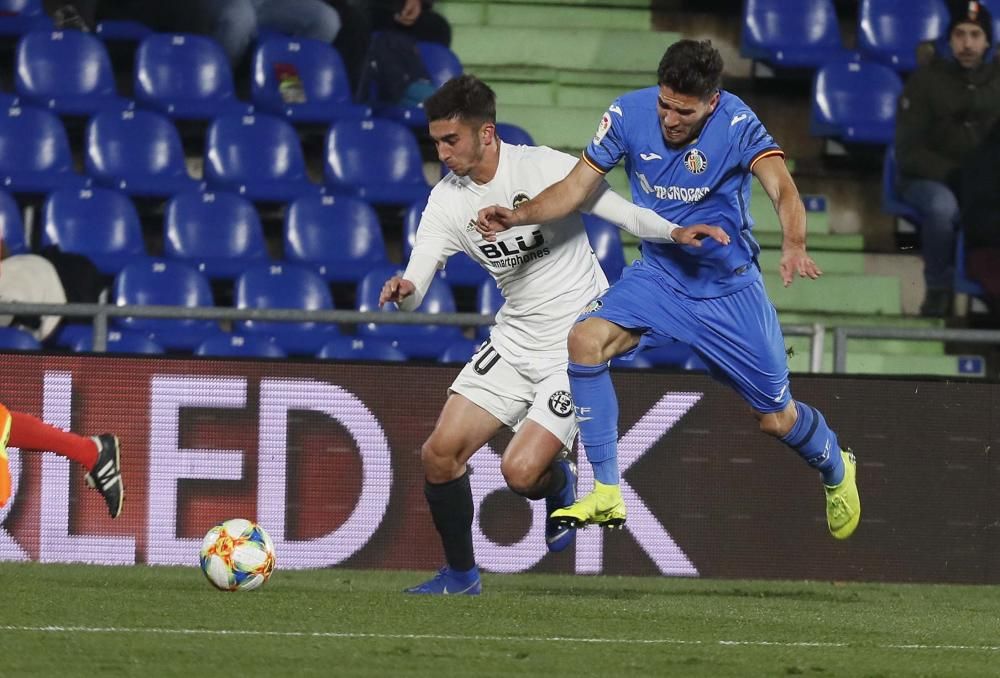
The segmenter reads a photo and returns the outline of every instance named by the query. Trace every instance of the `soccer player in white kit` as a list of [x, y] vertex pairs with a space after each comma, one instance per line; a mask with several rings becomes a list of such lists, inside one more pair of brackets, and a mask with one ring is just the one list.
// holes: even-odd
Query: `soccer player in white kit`
[[[396, 302], [403, 311], [418, 307], [435, 274], [453, 253], [464, 252], [491, 272], [505, 299], [490, 336], [456, 378], [433, 432], [422, 447], [421, 456], [426, 478], [425, 493], [448, 563], [433, 578], [406, 591], [423, 594], [479, 594], [481, 586], [472, 543], [473, 501], [466, 462], [505, 426], [516, 432], [503, 454], [500, 468], [510, 489], [530, 499], [546, 499], [548, 514], [575, 501], [575, 469], [565, 455], [578, 431], [567, 376], [567, 335], [578, 315], [609, 286], [591, 248], [579, 213], [574, 212], [558, 222], [514, 228], [489, 243], [474, 228], [479, 209], [492, 204], [517, 205], [532, 198], [575, 166], [576, 158], [546, 147], [511, 146], [495, 136], [495, 94], [485, 83], [467, 74], [446, 83], [423, 104], [439, 157], [451, 172], [433, 188], [417, 232], [416, 243], [404, 273], [385, 282], [379, 303]], [[728, 238], [720, 228], [703, 225], [681, 228], [615, 194], [605, 185], [583, 208], [646, 239], [700, 245], [701, 238], [710, 237], [726, 245]], [[574, 541], [575, 529], [549, 520], [545, 528], [549, 550], [560, 551]]]

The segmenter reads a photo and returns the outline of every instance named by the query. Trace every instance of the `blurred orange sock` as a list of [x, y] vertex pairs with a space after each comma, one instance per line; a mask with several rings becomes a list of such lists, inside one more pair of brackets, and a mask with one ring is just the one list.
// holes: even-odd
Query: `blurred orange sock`
[[12, 418], [6, 407], [0, 404], [0, 507], [5, 506], [9, 500], [11, 495], [12, 485], [7, 452], [7, 446], [10, 434]]

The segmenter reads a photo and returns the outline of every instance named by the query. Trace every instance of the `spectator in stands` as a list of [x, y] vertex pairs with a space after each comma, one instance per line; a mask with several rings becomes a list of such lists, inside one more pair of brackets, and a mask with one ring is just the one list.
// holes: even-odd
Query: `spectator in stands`
[[[94, 264], [86, 257], [79, 254], [63, 252], [53, 244], [43, 248], [37, 253], [11, 255], [2, 241], [0, 241], [0, 302], [60, 304], [69, 303], [98, 303], [103, 285], [100, 273]], [[31, 334], [40, 342], [48, 338], [56, 329], [61, 321], [61, 316], [0, 315], [0, 326], [12, 326]]]
[[920, 213], [922, 246], [927, 292], [920, 310], [924, 316], [943, 317], [951, 314], [955, 236], [960, 211], [957, 190], [960, 171], [969, 155], [983, 140], [1000, 115], [1000, 67], [989, 57], [992, 43], [992, 18], [981, 2], [954, 2], [947, 34], [947, 44], [930, 62], [916, 70], [907, 82], [898, 104], [895, 142], [897, 157], [899, 189], [904, 200]]
[[[67, 304], [67, 295], [57, 270], [53, 263], [44, 257], [31, 253], [5, 257], [0, 268], [0, 302], [59, 304]], [[45, 340], [58, 326], [61, 320], [61, 316], [22, 316], [0, 315], [0, 326], [12, 326], [31, 334], [40, 342]]]
[[450, 47], [451, 39], [451, 26], [443, 16], [432, 9], [432, 0], [371, 0], [370, 3], [374, 30], [394, 30], [406, 33], [417, 41], [434, 42]]
[[451, 38], [451, 26], [441, 14], [433, 11], [431, 0], [326, 0], [342, 17], [346, 29], [339, 33], [334, 44], [343, 58], [353, 88], [357, 91], [361, 80], [373, 31], [392, 31], [402, 33], [415, 41], [434, 42], [450, 48]]
[[149, 0], [124, 0], [117, 2], [102, 2], [98, 0], [75, 0], [71, 3], [62, 2], [48, 8], [57, 24], [63, 27], [89, 30], [99, 19], [137, 20], [158, 31], [199, 33], [211, 36], [221, 44], [235, 69], [248, 59], [250, 46], [256, 40], [259, 29], [268, 29], [280, 33], [332, 43], [340, 31], [341, 21], [337, 11], [322, 0], [173, 0], [169, 2], [153, 2]]

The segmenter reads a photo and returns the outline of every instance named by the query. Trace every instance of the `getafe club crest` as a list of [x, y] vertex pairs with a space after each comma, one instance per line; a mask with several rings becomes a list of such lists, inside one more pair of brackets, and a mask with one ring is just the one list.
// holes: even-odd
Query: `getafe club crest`
[[693, 149], [684, 156], [684, 166], [693, 174], [701, 174], [707, 169], [708, 161], [705, 155], [699, 149]]
[[512, 203], [512, 208], [516, 210], [520, 205], [526, 202], [530, 199], [526, 193], [522, 192], [515, 193]]

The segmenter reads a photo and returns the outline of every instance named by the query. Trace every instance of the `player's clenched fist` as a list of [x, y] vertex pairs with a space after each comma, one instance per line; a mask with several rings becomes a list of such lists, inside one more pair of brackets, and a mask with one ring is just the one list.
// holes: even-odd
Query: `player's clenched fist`
[[381, 307], [388, 302], [398, 302], [413, 294], [415, 290], [414, 283], [399, 276], [394, 276], [385, 282], [381, 291], [379, 299], [379, 306]]

